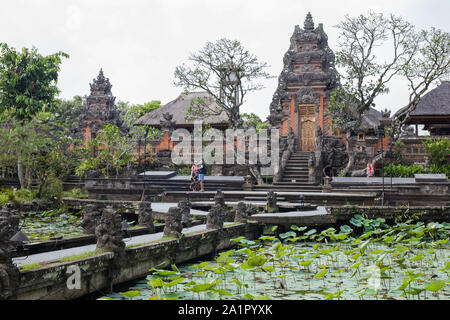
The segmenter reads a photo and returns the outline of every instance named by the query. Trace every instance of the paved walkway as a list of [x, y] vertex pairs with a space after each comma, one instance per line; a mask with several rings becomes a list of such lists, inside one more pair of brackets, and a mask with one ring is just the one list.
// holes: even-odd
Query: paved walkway
[[[153, 202], [151, 205], [152, 210], [159, 213], [166, 213], [168, 212], [170, 207], [177, 207], [178, 205], [178, 203], [172, 202]], [[203, 215], [205, 216], [209, 213], [206, 211], [199, 210], [193, 209], [191, 209], [190, 212], [191, 215]]]
[[[82, 246], [78, 247], [42, 253], [31, 255], [25, 258], [21, 257], [13, 258], [13, 262], [18, 265], [22, 265], [41, 262], [47, 262], [56, 261], [62, 258], [85, 253], [86, 252], [94, 251], [96, 247], [95, 243], [90, 245]], [[149, 234], [138, 236], [133, 237], [124, 239], [125, 244], [127, 245], [145, 243], [151, 242], [163, 238], [163, 232], [158, 232], [160, 233]], [[193, 227], [185, 228], [182, 231], [184, 234], [203, 230], [206, 230], [206, 224], [194, 226]], [[230, 224], [230, 222], [225, 222], [224, 225]]]
[[327, 215], [329, 214], [323, 206], [318, 206], [315, 210], [301, 211], [291, 211], [287, 212], [271, 213], [263, 213], [252, 215], [250, 219], [254, 218], [263, 217], [275, 217], [282, 221], [283, 217], [297, 217], [314, 216]]
[[296, 211], [276, 213], [265, 213], [252, 215], [249, 219], [262, 223], [269, 224], [284, 225], [289, 227], [290, 225], [307, 226], [311, 226], [334, 223], [336, 219], [334, 215], [332, 215], [326, 211], [325, 207], [320, 206], [316, 208], [318, 209], [307, 211]]

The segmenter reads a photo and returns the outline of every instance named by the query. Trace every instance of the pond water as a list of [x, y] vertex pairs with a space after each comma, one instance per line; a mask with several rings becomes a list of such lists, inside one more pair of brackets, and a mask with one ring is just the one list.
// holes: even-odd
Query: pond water
[[81, 216], [81, 212], [73, 213], [68, 212], [61, 208], [61, 209], [50, 210], [39, 212], [29, 212], [25, 215], [20, 217], [22, 231], [29, 239], [30, 243], [35, 242], [48, 241], [52, 237], [59, 236], [63, 236], [63, 238], [69, 238], [73, 237], [84, 236], [81, 224], [82, 219]]
[[145, 278], [139, 279], [125, 289], [100, 298], [101, 299], [193, 299], [357, 299], [449, 299], [450, 249], [448, 243], [450, 224], [411, 222], [400, 223], [393, 226], [387, 226], [382, 219], [372, 220], [356, 215], [352, 221], [352, 227], [345, 225], [338, 230], [330, 228], [321, 232], [303, 227], [292, 226], [290, 231], [275, 237], [271, 235], [261, 236], [257, 241], [251, 241], [242, 237], [233, 240], [238, 244], [235, 249], [222, 252], [214, 260], [191, 263], [166, 269], [150, 269], [150, 274]]

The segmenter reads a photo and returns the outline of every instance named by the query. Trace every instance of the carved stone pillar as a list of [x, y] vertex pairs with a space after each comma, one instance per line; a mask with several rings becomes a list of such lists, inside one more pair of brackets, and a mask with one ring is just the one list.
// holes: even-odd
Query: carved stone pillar
[[223, 229], [224, 218], [225, 218], [226, 213], [222, 206], [216, 204], [216, 205], [212, 207], [209, 211], [207, 216], [206, 229]]
[[170, 207], [166, 215], [165, 221], [164, 234], [165, 237], [170, 237], [174, 236], [178, 237], [182, 236], [182, 231], [183, 227], [182, 222], [182, 213], [179, 207]]
[[142, 201], [138, 203], [138, 223], [139, 225], [147, 227], [149, 231], [149, 233], [153, 233], [155, 229], [154, 227], [152, 211], [151, 204], [150, 202]]
[[248, 215], [247, 205], [243, 202], [239, 202], [237, 206], [235, 211], [235, 215], [234, 222], [245, 223], [247, 223]]
[[277, 194], [271, 190], [267, 193], [267, 200], [265, 209], [267, 213], [271, 213], [278, 212], [277, 199]]
[[251, 191], [253, 187], [252, 181], [252, 177], [250, 175], [246, 175], [244, 178], [244, 182], [243, 187], [242, 185], [244, 191]]
[[190, 219], [190, 211], [191, 207], [190, 202], [186, 199], [184, 199], [178, 202], [178, 207], [181, 211], [182, 218], [181, 219], [184, 226], [189, 227], [193, 224], [192, 223]]
[[12, 263], [11, 252], [14, 248], [9, 239], [14, 235], [16, 227], [15, 224], [15, 218], [11, 220], [11, 216], [15, 216], [14, 213], [7, 210], [8, 206], [5, 205], [0, 212], [0, 300], [7, 299], [14, 295], [18, 287], [20, 275], [18, 268]]
[[102, 215], [99, 206], [92, 204], [87, 204], [84, 209], [83, 212], [83, 219], [81, 225], [82, 226], [85, 233], [90, 234], [95, 234], [95, 230]]
[[113, 269], [117, 269], [126, 264], [125, 245], [123, 241], [122, 233], [121, 220], [121, 216], [114, 211], [112, 207], [108, 206], [103, 210], [102, 215], [95, 230], [95, 234], [97, 241], [97, 249], [102, 249], [106, 251], [109, 251], [114, 253]]
[[225, 197], [221, 189], [218, 189], [214, 197], [215, 204], [220, 206], [224, 208], [226, 207], [225, 202]]

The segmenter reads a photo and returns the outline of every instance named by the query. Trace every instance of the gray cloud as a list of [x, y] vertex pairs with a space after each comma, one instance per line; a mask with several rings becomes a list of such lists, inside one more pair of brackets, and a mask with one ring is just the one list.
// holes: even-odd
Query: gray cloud
[[[65, 1], [49, 0], [3, 2], [0, 14], [0, 40], [18, 48], [35, 46], [44, 54], [52, 53], [60, 50], [70, 54], [70, 58], [64, 61], [60, 75], [59, 85], [62, 98], [68, 98], [89, 93], [89, 83], [101, 67], [113, 85], [113, 93], [119, 100], [141, 103], [151, 100], [160, 100], [165, 103], [175, 98], [182, 90], [172, 85], [175, 67], [186, 61], [190, 53], [201, 49], [206, 41], [213, 41], [222, 37], [237, 39], [260, 59], [269, 63], [271, 74], [277, 77], [282, 69], [282, 58], [289, 45], [289, 40], [296, 24], [302, 25], [307, 12], [311, 11], [316, 25], [323, 22], [332, 50], [337, 50], [337, 31], [334, 27], [346, 14], [355, 15], [366, 12], [370, 9], [378, 12], [399, 14], [419, 28], [435, 27], [448, 30], [450, 25], [448, 17], [450, 2], [445, 0], [411, 1], [402, 0], [392, 1], [313, 1], [295, 0], [273, 1], [202, 0], [142, 1], [95, 0]], [[269, 105], [277, 83], [277, 78], [264, 81], [265, 89], [248, 96], [242, 111], [255, 113], [265, 119], [269, 112]], [[397, 81], [392, 84], [390, 94], [379, 97], [376, 102], [378, 109], [389, 108], [394, 111], [406, 104], [407, 92], [405, 84]]]

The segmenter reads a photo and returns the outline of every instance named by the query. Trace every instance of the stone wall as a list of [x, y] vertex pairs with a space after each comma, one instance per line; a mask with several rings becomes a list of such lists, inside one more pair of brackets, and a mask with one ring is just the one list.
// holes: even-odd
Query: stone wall
[[[215, 230], [206, 230], [190, 235], [186, 235], [181, 239], [172, 239], [154, 242], [125, 250], [127, 264], [121, 268], [120, 273], [112, 280], [112, 284], [118, 284], [145, 276], [152, 267], [164, 268], [173, 264], [179, 264], [237, 245], [231, 239], [243, 236], [249, 239], [257, 239], [263, 230], [258, 224], [250, 223], [225, 226], [221, 231]], [[43, 268], [21, 272], [21, 279], [19, 287], [12, 299], [19, 300], [57, 300], [74, 299], [110, 286], [109, 272], [114, 256], [110, 251], [96, 256], [80, 260], [50, 265]], [[72, 265], [81, 269], [81, 289], [68, 289], [67, 280], [73, 274], [69, 271]]]
[[442, 207], [438, 206], [432, 207], [403, 207], [377, 206], [345, 206], [341, 207], [327, 207], [327, 212], [334, 216], [337, 221], [347, 221], [357, 213], [362, 215], [370, 219], [375, 219], [380, 217], [389, 220], [404, 219], [402, 220], [415, 219], [426, 222], [429, 221], [448, 221], [450, 214], [450, 207]]

